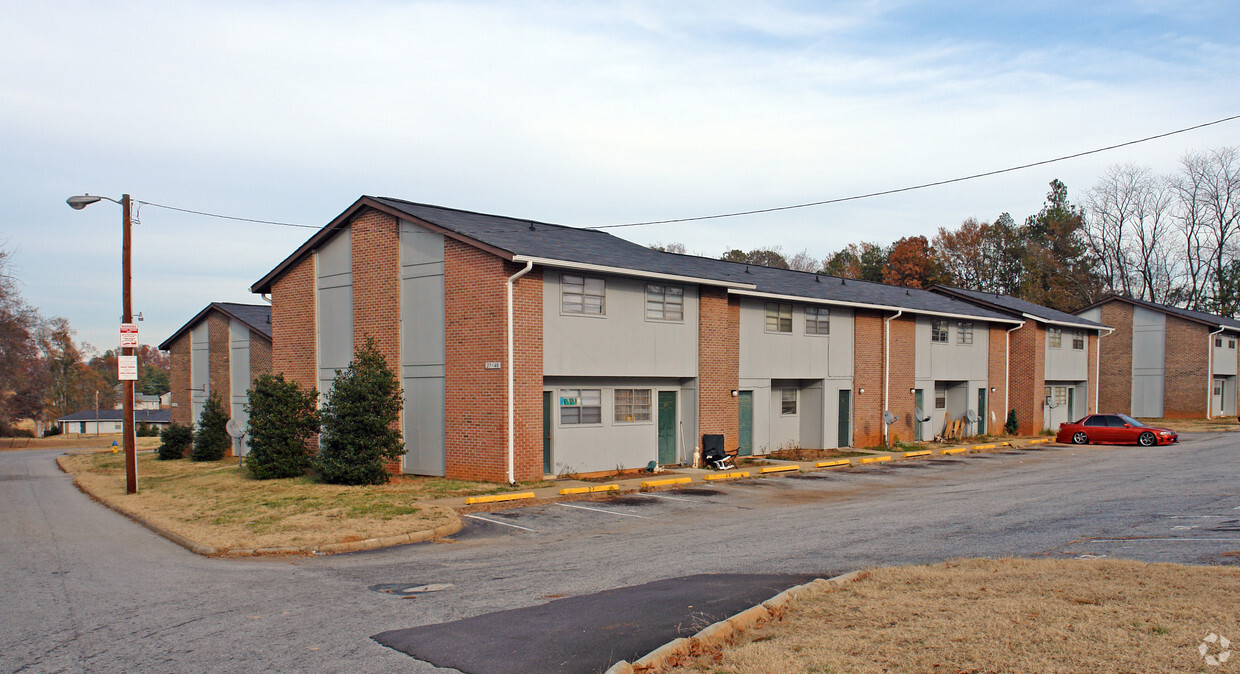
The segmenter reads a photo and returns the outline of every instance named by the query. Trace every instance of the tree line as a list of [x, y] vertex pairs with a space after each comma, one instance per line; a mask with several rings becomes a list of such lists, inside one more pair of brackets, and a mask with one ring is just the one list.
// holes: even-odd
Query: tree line
[[[85, 409], [113, 409], [120, 401], [116, 350], [98, 352], [93, 346], [75, 341], [75, 333], [68, 320], [62, 317], [44, 318], [21, 294], [18, 280], [12, 272], [12, 252], [0, 248], [0, 436], [15, 433], [14, 424], [21, 420], [45, 422]], [[136, 390], [151, 395], [162, 395], [170, 390], [170, 356], [146, 344], [138, 349], [139, 375]]]
[[[853, 242], [819, 260], [806, 251], [786, 256], [780, 247], [725, 251], [719, 259], [920, 288], [937, 284], [1008, 295], [1069, 312], [1113, 294], [1228, 316], [1240, 311], [1240, 149], [1227, 147], [1183, 156], [1175, 173], [1161, 176], [1139, 165], [1113, 165], [1086, 194], [1082, 205], [1070, 201], [1066, 184], [1053, 179], [1041, 210], [1019, 223], [1006, 211], [988, 222], [970, 218], [954, 229], [941, 227], [933, 238], [908, 235], [886, 246], [875, 242]], [[684, 253], [684, 245], [675, 243], [652, 246], [657, 249]]]

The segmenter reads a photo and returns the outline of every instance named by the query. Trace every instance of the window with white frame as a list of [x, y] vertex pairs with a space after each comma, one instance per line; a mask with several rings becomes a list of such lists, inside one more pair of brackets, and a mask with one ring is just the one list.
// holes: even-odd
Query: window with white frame
[[805, 307], [805, 333], [808, 335], [829, 335], [830, 319], [830, 312], [829, 308], [823, 307]]
[[684, 292], [683, 287], [660, 284], [646, 284], [646, 318], [656, 320], [682, 322], [684, 314]]
[[569, 313], [605, 315], [605, 279], [567, 274], [563, 274], [561, 278], [562, 294], [562, 313]]
[[1048, 346], [1051, 348], [1061, 348], [1062, 344], [1062, 330], [1059, 328], [1048, 328], [1047, 333]]
[[935, 385], [935, 410], [941, 410], [946, 409], [947, 388], [946, 383], [936, 382]]
[[1067, 404], [1068, 396], [1068, 387], [1061, 386], [1053, 387], [1053, 401], [1056, 407], [1062, 406]]
[[1083, 350], [1085, 347], [1085, 336], [1083, 331], [1077, 330], [1072, 333], [1072, 349], [1077, 350]]
[[792, 305], [787, 303], [779, 303], [769, 302], [765, 304], [766, 328], [766, 332], [788, 333], [792, 333]]
[[601, 389], [561, 389], [559, 393], [560, 399], [560, 423], [564, 425], [601, 424]]
[[973, 342], [973, 323], [962, 321], [957, 323], [957, 344], [966, 345], [971, 345]]
[[934, 320], [932, 323], [932, 328], [931, 341], [937, 343], [947, 343], [949, 335], [948, 321], [944, 320]]
[[798, 391], [795, 389], [781, 389], [781, 416], [797, 415], [797, 397]]
[[636, 422], [647, 422], [651, 420], [651, 389], [614, 389], [614, 421], [619, 423]]

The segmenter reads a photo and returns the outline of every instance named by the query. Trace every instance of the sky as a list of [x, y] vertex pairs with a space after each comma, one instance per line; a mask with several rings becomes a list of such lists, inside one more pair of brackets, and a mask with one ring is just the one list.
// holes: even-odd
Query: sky
[[[365, 194], [583, 227], [709, 215], [834, 199], [992, 171], [1117, 144], [1240, 114], [1240, 8], [1231, 0], [1106, 2], [730, 2], [424, 2], [415, 1], [5, 2], [0, 37], [0, 193], [8, 207], [0, 217], [0, 247], [9, 250], [22, 293], [43, 315], [67, 317], [81, 339], [102, 350], [116, 343], [121, 306], [121, 207], [105, 201], [74, 212], [64, 199], [84, 193], [143, 200], [134, 229], [133, 295], [143, 343], [159, 344], [212, 301], [263, 302], [248, 290], [315, 230], [209, 218], [152, 205], [321, 227]], [[762, 215], [609, 230], [641, 244], [679, 242], [700, 255], [771, 246], [820, 257], [861, 240], [884, 243], [1010, 212], [1018, 222], [1039, 210], [1052, 179], [1061, 179], [1078, 204], [1110, 165], [1135, 164], [1170, 175], [1186, 153], [1240, 145], [1240, 120], [1077, 159], [924, 190]]]

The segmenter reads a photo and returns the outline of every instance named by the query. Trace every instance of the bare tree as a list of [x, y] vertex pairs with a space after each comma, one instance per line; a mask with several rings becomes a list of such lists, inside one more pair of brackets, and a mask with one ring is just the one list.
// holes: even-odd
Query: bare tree
[[1200, 154], [1186, 155], [1182, 161], [1183, 177], [1192, 187], [1193, 204], [1186, 204], [1200, 220], [1199, 260], [1207, 270], [1204, 296], [1198, 300], [1198, 305], [1209, 311], [1224, 313], [1235, 312], [1236, 299], [1228, 287], [1227, 276], [1231, 261], [1235, 258], [1240, 240], [1240, 148], [1225, 147]]
[[1129, 164], [1112, 166], [1087, 194], [1087, 207], [1090, 214], [1086, 228], [1086, 241], [1097, 266], [1096, 270], [1106, 282], [1110, 292], [1157, 302], [1166, 302], [1170, 298], [1176, 274], [1172, 251], [1170, 212], [1173, 194], [1165, 180], [1152, 174], [1148, 168]]
[[820, 268], [818, 260], [809, 254], [807, 248], [787, 258], [788, 267], [793, 270], [807, 272], [817, 272]]

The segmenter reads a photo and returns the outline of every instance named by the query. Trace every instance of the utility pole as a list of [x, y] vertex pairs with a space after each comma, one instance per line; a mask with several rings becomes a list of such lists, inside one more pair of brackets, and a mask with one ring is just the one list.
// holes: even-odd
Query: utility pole
[[[136, 457], [136, 442], [134, 418], [134, 403], [135, 381], [126, 379], [123, 383], [123, 441], [126, 469], [126, 494], [137, 494], [138, 488]], [[132, 323], [131, 270], [131, 196], [125, 193], [121, 198], [123, 214], [122, 266], [123, 280], [123, 311], [122, 322], [126, 324]], [[135, 351], [133, 347], [122, 347], [122, 355], [133, 356]]]

